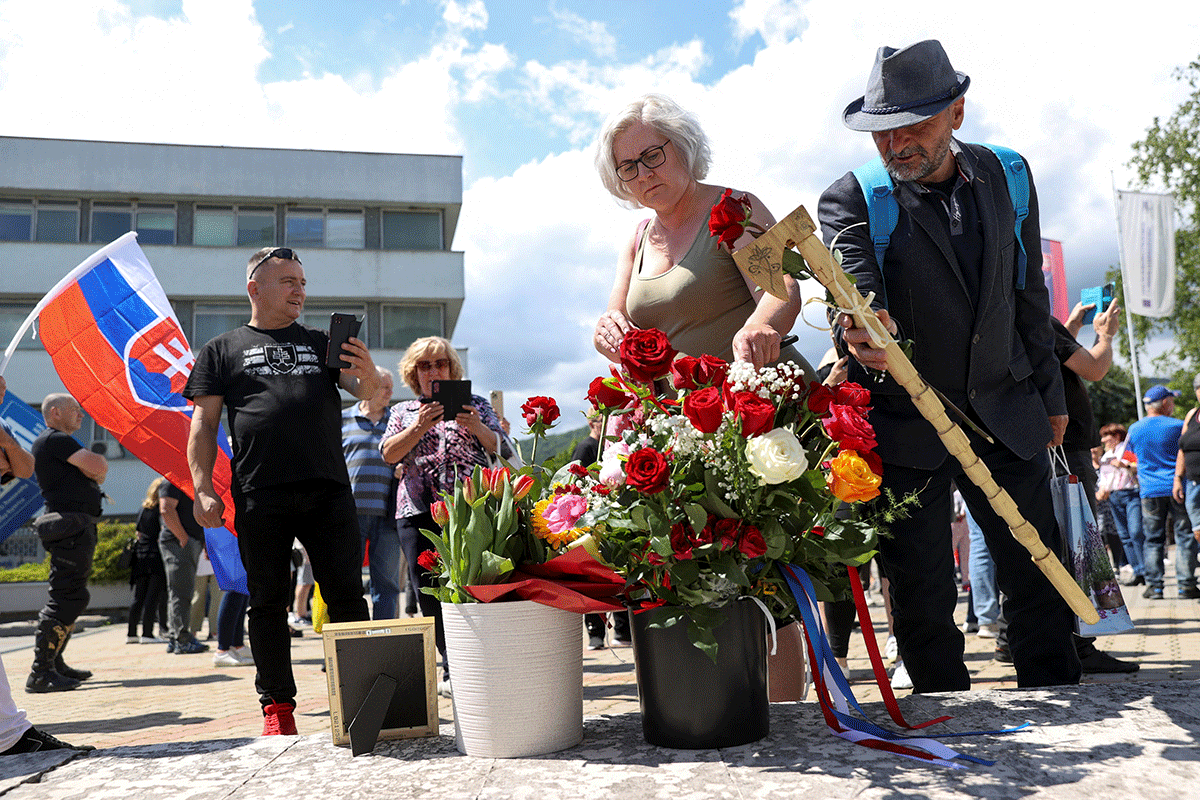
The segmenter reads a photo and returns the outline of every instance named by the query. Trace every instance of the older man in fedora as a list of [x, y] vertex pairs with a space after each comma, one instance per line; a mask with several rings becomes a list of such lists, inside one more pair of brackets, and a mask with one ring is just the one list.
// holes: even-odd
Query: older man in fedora
[[[928, 40], [900, 49], [880, 47], [864, 95], [845, 108], [844, 121], [850, 129], [871, 132], [886, 174], [873, 164], [885, 187], [848, 173], [822, 194], [818, 213], [826, 242], [835, 239], [860, 292], [873, 292], [877, 315], [900, 340], [912, 340], [912, 359], [919, 372], [976, 426], [969, 434], [974, 449], [1054, 552], [1062, 552], [1049, 489], [1050, 465], [1046, 447], [1061, 442], [1068, 418], [1050, 321], [1048, 292], [1042, 279], [1037, 198], [1030, 178], [1027, 216], [1019, 226], [1003, 165], [990, 148], [959, 142], [952, 133], [962, 125], [969, 77], [954, 70], [940, 42]], [[953, 618], [957, 600], [950, 532], [952, 489], [957, 486], [983, 532], [995, 562], [1020, 687], [1078, 683], [1082, 670], [1072, 642], [1073, 614], [964, 472], [902, 389], [887, 374], [887, 356], [845, 314], [838, 316], [834, 335], [854, 357], [849, 378], [872, 389], [871, 416], [884, 466], [884, 487], [899, 496], [913, 494], [920, 498], [881, 540], [881, 562], [891, 584], [895, 634], [915, 692], [968, 690], [971, 680], [963, 661], [964, 639]], [[872, 238], [866, 192], [890, 193], [895, 225], [883, 243]], [[1028, 175], [1028, 165], [1014, 155], [1019, 167]], [[1021, 258], [1029, 279], [1021, 279]]]

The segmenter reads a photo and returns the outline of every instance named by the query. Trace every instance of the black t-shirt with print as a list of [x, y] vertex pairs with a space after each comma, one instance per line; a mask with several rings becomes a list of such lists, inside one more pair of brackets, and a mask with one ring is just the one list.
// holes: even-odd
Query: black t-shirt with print
[[188, 399], [208, 395], [221, 396], [228, 411], [227, 423], [232, 440], [234, 481], [244, 491], [313, 479], [329, 479], [349, 486], [349, 477], [342, 453], [340, 395], [336, 384], [341, 371], [324, 366], [329, 334], [294, 323], [283, 329], [265, 330], [245, 325], [214, 338], [201, 349], [182, 395]]

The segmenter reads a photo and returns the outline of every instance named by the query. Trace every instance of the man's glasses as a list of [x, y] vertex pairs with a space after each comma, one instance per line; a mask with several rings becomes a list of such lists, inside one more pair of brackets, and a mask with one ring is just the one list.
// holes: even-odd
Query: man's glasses
[[645, 151], [639, 159], [623, 162], [616, 167], [617, 176], [625, 183], [636, 179], [639, 173], [639, 164], [644, 165], [649, 171], [663, 164], [666, 159], [664, 147], [671, 142], [669, 141]]
[[449, 367], [451, 362], [447, 359], [439, 359], [432, 361], [418, 361], [416, 367], [418, 371], [426, 372], [438, 369], [445, 369]]
[[271, 250], [253, 265], [248, 280], [252, 278], [257, 269], [264, 263], [272, 258], [279, 258], [285, 260], [294, 260], [298, 265], [302, 263], [297, 253], [292, 248], [280, 247]]

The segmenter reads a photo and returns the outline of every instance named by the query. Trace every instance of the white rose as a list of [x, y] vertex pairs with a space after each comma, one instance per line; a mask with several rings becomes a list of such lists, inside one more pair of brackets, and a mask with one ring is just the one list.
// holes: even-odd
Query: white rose
[[775, 428], [765, 434], [747, 440], [745, 452], [750, 471], [759, 477], [761, 484], [778, 484], [800, 477], [808, 467], [807, 455], [797, 437], [790, 431], [784, 428]]

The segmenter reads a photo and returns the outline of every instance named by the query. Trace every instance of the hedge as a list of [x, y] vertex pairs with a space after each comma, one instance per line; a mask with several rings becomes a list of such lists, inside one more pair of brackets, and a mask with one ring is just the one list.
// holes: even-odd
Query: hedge
[[[101, 520], [98, 526], [98, 541], [95, 553], [93, 567], [89, 582], [96, 584], [109, 584], [128, 583], [130, 579], [130, 570], [117, 568], [117, 561], [127, 542], [135, 536], [135, 524], [131, 522], [117, 522]], [[0, 582], [44, 582], [48, 580], [49, 570], [49, 555], [40, 563], [28, 563], [12, 569], [0, 569]]]

